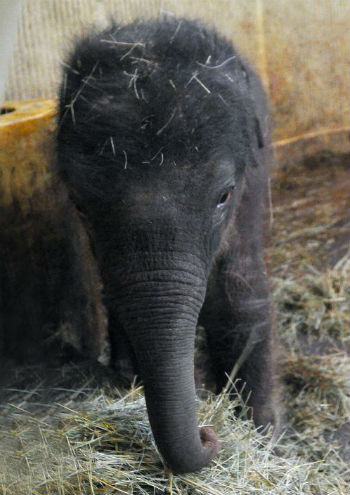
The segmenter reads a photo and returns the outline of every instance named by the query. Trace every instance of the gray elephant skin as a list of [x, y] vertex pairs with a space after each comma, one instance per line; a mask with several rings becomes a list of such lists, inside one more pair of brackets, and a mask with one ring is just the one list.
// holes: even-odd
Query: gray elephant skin
[[259, 79], [230, 43], [214, 30], [196, 21], [166, 18], [154, 21], [139, 21], [123, 27], [115, 23], [103, 32], [92, 33], [79, 40], [66, 64], [60, 92], [57, 143], [58, 171], [77, 209], [84, 218], [103, 282], [115, 373], [138, 374], [143, 382], [149, 419], [157, 446], [166, 464], [176, 473], [196, 471], [208, 464], [219, 448], [219, 440], [210, 428], [198, 428], [194, 374], [194, 343], [197, 323], [205, 327], [217, 392], [223, 389], [234, 366], [245, 387], [256, 426], [265, 426], [276, 421], [272, 398], [274, 386], [269, 291], [264, 268], [262, 244], [267, 178], [265, 161], [269, 150], [266, 101]]

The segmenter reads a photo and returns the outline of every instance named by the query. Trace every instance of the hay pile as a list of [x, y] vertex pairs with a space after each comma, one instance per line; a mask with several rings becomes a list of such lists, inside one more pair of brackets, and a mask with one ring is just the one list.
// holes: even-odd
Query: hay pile
[[[270, 433], [263, 438], [246, 417], [247, 408], [243, 405], [239, 419], [233, 415], [234, 408], [242, 402], [238, 394], [233, 402], [224, 394], [217, 397], [203, 392], [199, 401], [200, 423], [213, 426], [222, 443], [219, 456], [206, 468], [197, 474], [174, 476], [165, 470], [156, 451], [148, 422], [141, 387], [122, 392], [108, 382], [96, 385], [90, 374], [77, 365], [66, 366], [57, 373], [57, 380], [48, 393], [44, 376], [34, 371], [32, 385], [23, 387], [17, 385], [7, 390], [7, 400], [1, 404], [0, 439], [0, 495], [53, 494], [65, 495], [88, 494], [113, 494], [244, 495], [249, 494], [280, 495], [336, 495], [349, 495], [350, 489], [350, 253], [343, 256], [335, 265], [323, 268], [310, 265], [306, 251], [297, 264], [292, 256], [293, 240], [290, 253], [281, 254], [277, 244], [270, 246], [268, 255], [273, 260], [272, 281], [276, 328], [280, 340], [281, 358], [282, 403], [284, 407], [284, 430], [276, 444]], [[70, 377], [80, 373], [80, 386], [69, 389]], [[316, 245], [304, 243], [314, 253]], [[288, 221], [285, 236], [290, 238]], [[277, 213], [285, 207], [279, 203]], [[292, 259], [294, 269], [288, 269]], [[319, 217], [313, 221], [320, 226]], [[278, 242], [284, 237], [280, 231]], [[306, 226], [300, 221], [301, 229]]]

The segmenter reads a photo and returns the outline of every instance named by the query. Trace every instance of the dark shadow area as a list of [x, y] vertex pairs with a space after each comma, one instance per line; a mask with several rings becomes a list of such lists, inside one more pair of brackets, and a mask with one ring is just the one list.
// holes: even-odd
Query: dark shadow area
[[10, 113], [15, 111], [15, 108], [9, 107], [0, 107], [0, 115], [2, 115]]

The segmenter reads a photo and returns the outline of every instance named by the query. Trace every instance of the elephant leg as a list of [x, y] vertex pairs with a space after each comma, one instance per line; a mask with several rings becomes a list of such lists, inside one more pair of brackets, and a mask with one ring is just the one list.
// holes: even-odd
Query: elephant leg
[[218, 393], [230, 382], [239, 379], [243, 385], [242, 395], [252, 409], [254, 421], [257, 426], [275, 424], [274, 392], [273, 353], [268, 287], [264, 276], [261, 272], [255, 283], [249, 282], [249, 287], [255, 288], [247, 290], [247, 286], [243, 287], [237, 275], [231, 280], [220, 280], [209, 288], [200, 316], [200, 324], [204, 326], [207, 336], [211, 361]]

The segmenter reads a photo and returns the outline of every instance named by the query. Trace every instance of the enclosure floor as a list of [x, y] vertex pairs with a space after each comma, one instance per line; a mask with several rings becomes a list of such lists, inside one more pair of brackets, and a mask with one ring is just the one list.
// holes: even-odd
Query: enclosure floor
[[[324, 275], [346, 256], [350, 256], [350, 154], [334, 154], [328, 150], [306, 159], [303, 163], [296, 163], [294, 167], [276, 169], [271, 179], [270, 226], [268, 233], [266, 247], [266, 260], [271, 275], [284, 279], [287, 285], [290, 276], [294, 280], [303, 279], [310, 268], [315, 272], [315, 277]], [[300, 333], [296, 336], [300, 354], [315, 358], [315, 363], [321, 355], [325, 358], [338, 350], [350, 357], [349, 321], [350, 301], [348, 297], [347, 304], [348, 310], [343, 319], [344, 335], [325, 336], [321, 335], [310, 339], [308, 335]], [[350, 420], [331, 432], [330, 437], [340, 442], [342, 455], [350, 466]], [[295, 377], [292, 377], [290, 385], [295, 386]], [[280, 302], [275, 293], [275, 305]], [[350, 373], [349, 359], [347, 369]], [[347, 382], [350, 386], [350, 376]]]
[[323, 269], [327, 266], [332, 266], [349, 251], [350, 229], [350, 158], [349, 154], [339, 155], [334, 155], [330, 152], [324, 152], [288, 168], [279, 167], [273, 175], [271, 181], [272, 211], [270, 217], [270, 226], [267, 242], [267, 261], [272, 272], [281, 274], [291, 270], [295, 270], [306, 262]]

